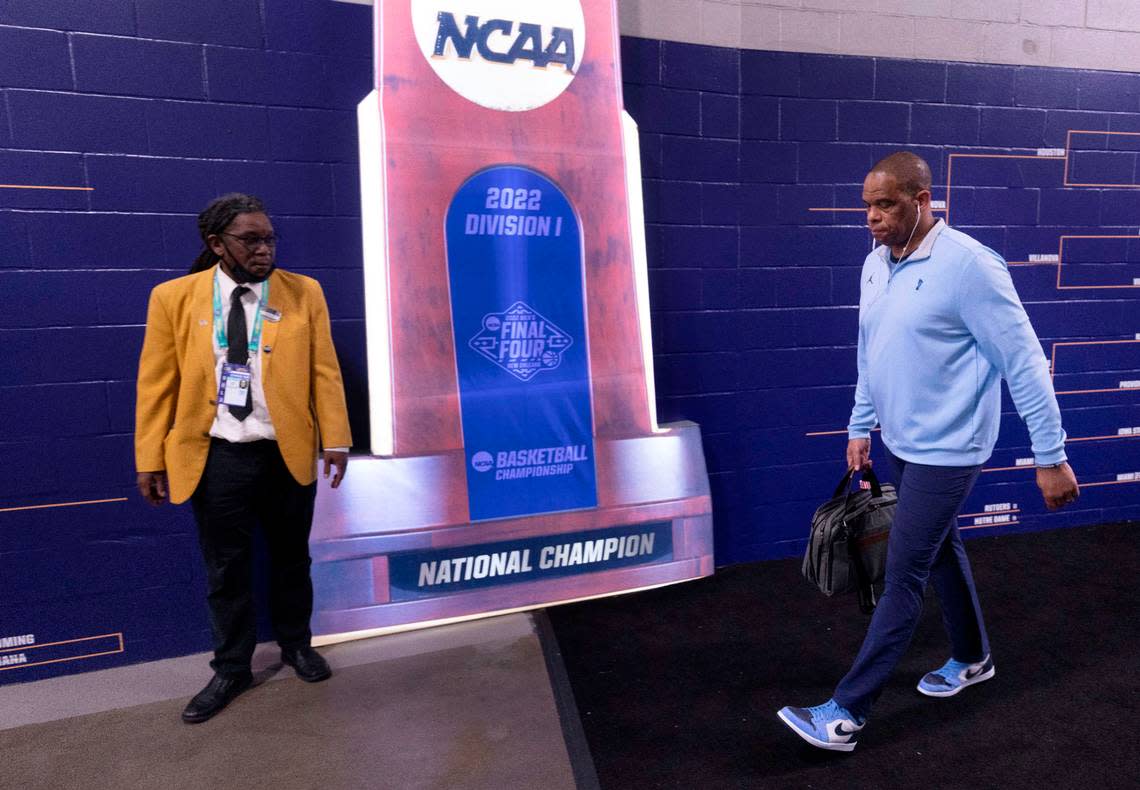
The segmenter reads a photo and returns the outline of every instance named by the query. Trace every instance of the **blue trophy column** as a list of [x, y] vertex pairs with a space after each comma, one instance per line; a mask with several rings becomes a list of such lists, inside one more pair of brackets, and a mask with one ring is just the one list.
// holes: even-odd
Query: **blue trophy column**
[[497, 166], [478, 172], [462, 185], [451, 202], [446, 219], [447, 258], [471, 519], [480, 520], [593, 507], [597, 505], [581, 230], [575, 210], [559, 187], [536, 171], [515, 166]]

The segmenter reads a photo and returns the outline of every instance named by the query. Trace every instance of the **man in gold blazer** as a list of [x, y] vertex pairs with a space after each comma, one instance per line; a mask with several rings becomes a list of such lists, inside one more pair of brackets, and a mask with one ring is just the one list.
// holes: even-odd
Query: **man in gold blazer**
[[260, 200], [235, 193], [214, 200], [197, 218], [205, 246], [188, 275], [158, 285], [151, 293], [138, 375], [135, 443], [139, 492], [151, 503], [191, 501], [207, 571], [208, 602], [214, 639], [213, 680], [189, 702], [181, 717], [188, 723], [206, 721], [252, 684], [250, 662], [257, 639], [251, 587], [252, 532], [260, 526], [269, 552], [271, 619], [284, 661], [305, 681], [316, 682], [332, 675], [326, 661], [310, 647], [312, 599], [308, 545], [316, 487], [318, 450], [323, 447], [323, 474], [336, 489], [345, 473], [351, 442], [341, 376], [331, 338], [328, 312], [321, 287], [314, 279], [275, 269], [276, 236]]

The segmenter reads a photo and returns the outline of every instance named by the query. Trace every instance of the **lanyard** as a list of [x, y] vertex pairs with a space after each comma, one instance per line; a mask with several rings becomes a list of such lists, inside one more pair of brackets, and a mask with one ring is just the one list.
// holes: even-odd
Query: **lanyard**
[[[223, 313], [218, 276], [215, 271], [213, 298], [214, 322], [214, 330], [219, 348], [224, 351], [228, 348], [228, 340], [225, 328], [222, 321]], [[253, 327], [248, 346], [253, 352], [257, 352], [262, 326], [262, 312], [267, 304], [269, 292], [269, 281], [265, 280], [262, 284], [261, 297], [254, 321]]]

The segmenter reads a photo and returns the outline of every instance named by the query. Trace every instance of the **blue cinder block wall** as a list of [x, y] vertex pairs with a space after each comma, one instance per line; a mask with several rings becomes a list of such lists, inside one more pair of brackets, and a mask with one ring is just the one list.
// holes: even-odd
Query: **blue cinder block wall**
[[[209, 649], [201, 563], [189, 508], [149, 508], [133, 488], [134, 383], [149, 290], [158, 282], [184, 274], [200, 246], [194, 217], [211, 198], [226, 191], [246, 191], [265, 198], [281, 236], [280, 265], [319, 278], [329, 300], [335, 340], [347, 383], [354, 436], [368, 436], [355, 108], [371, 87], [371, 8], [320, 0], [200, 0], [191, 4], [154, 0], [0, 3], [0, 112], [0, 184], [81, 187], [91, 190], [0, 188], [0, 439], [8, 463], [0, 481], [0, 638], [33, 634], [40, 647], [24, 651], [29, 663], [100, 652], [108, 655], [0, 670], [0, 684]], [[49, 643], [122, 633], [123, 653], [114, 636], [54, 647]], [[41, 505], [92, 501], [89, 505], [47, 508]]]
[[[713, 492], [717, 563], [798, 555], [814, 508], [827, 497], [844, 472], [845, 427], [853, 400], [859, 269], [871, 243], [860, 209], [862, 179], [875, 160], [903, 147], [923, 155], [933, 167], [935, 200], [947, 200], [948, 169], [953, 169], [950, 222], [1017, 262], [1057, 253], [1060, 236], [1137, 235], [1140, 228], [1140, 135], [1085, 135], [1068, 172], [1071, 183], [1113, 183], [1120, 187], [1065, 187], [1062, 159], [1037, 159], [1038, 149], [1065, 149], [1070, 129], [1140, 133], [1140, 74], [741, 50], [627, 37], [622, 48], [626, 106], [640, 126], [660, 419], [688, 418], [701, 423]], [[1078, 506], [1047, 516], [1030, 469], [1015, 468], [1030, 455], [1028, 435], [1006, 395], [999, 447], [966, 506], [961, 524], [971, 536], [1140, 518], [1140, 485], [1130, 479], [1140, 467], [1140, 399], [1119, 384], [1140, 377], [1139, 319], [1140, 240], [1073, 240], [1066, 251], [1066, 284], [1126, 286], [1058, 290], [1057, 263], [1014, 267], [1014, 280], [1048, 356], [1057, 347], [1055, 386], [1070, 439], [1066, 449], [1086, 489]]]
[[[0, 684], [205, 650], [209, 644], [196, 536], [188, 508], [149, 508], [135, 495], [132, 445], [134, 382], [149, 289], [186, 271], [199, 246], [193, 217], [212, 196], [235, 189], [264, 196], [282, 236], [281, 265], [319, 278], [328, 297], [356, 437], [368, 437], [354, 108], [370, 88], [370, 8], [321, 0], [108, 0], [61, 3], [14, 0], [0, 5], [0, 185], [0, 213], [0, 443], [9, 461], [0, 480], [0, 638], [35, 634], [35, 662], [81, 654], [69, 640], [92, 638], [89, 658], [0, 669]], [[689, 418], [702, 424], [713, 489], [719, 565], [797, 553], [811, 512], [842, 471], [843, 437], [806, 435], [843, 428], [853, 391], [858, 267], [869, 243], [858, 213], [813, 210], [858, 207], [861, 178], [874, 159], [902, 145], [925, 154], [943, 185], [951, 152], [1028, 153], [1039, 147], [1063, 147], [1068, 129], [1140, 130], [1140, 75], [747, 51], [628, 38], [622, 41], [626, 105], [640, 124], [659, 406], [662, 420]], [[1065, 189], [1040, 164], [971, 172], [961, 165], [965, 187], [954, 189], [954, 220], [1008, 254], [1054, 253], [1059, 233], [1137, 233], [1140, 189]], [[1018, 521], [975, 534], [1140, 517], [1135, 488], [1115, 477], [1140, 467], [1140, 440], [1097, 438], [1140, 423], [1140, 406], [1130, 393], [1089, 393], [1062, 400], [1075, 463], [1083, 479], [1106, 484], [1088, 490], [1079, 508], [1045, 519], [1026, 471], [995, 472], [981, 489], [975, 506], [1017, 502]], [[1058, 291], [1050, 282], [1055, 265], [1016, 275], [1044, 342], [1135, 338], [1139, 328], [1132, 291]], [[1109, 380], [1140, 379], [1136, 354], [1124, 345], [1067, 346], [1059, 389], [1096, 389]], [[1090, 182], [1132, 164], [1132, 183], [1140, 183], [1134, 148], [1104, 161], [1086, 160]], [[1003, 428], [1001, 466], [1026, 454], [1024, 430], [1011, 418]]]

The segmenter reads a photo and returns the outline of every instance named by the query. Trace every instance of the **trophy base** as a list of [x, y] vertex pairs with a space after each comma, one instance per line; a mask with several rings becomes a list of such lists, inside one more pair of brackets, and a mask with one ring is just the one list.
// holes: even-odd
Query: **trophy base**
[[470, 522], [468, 515], [463, 451], [408, 458], [354, 457], [340, 489], [317, 497], [311, 544], [315, 596], [312, 630], [320, 643], [626, 592], [710, 575], [714, 570], [711, 502], [699, 426], [680, 421], [646, 437], [595, 441], [598, 500], [597, 508]]

